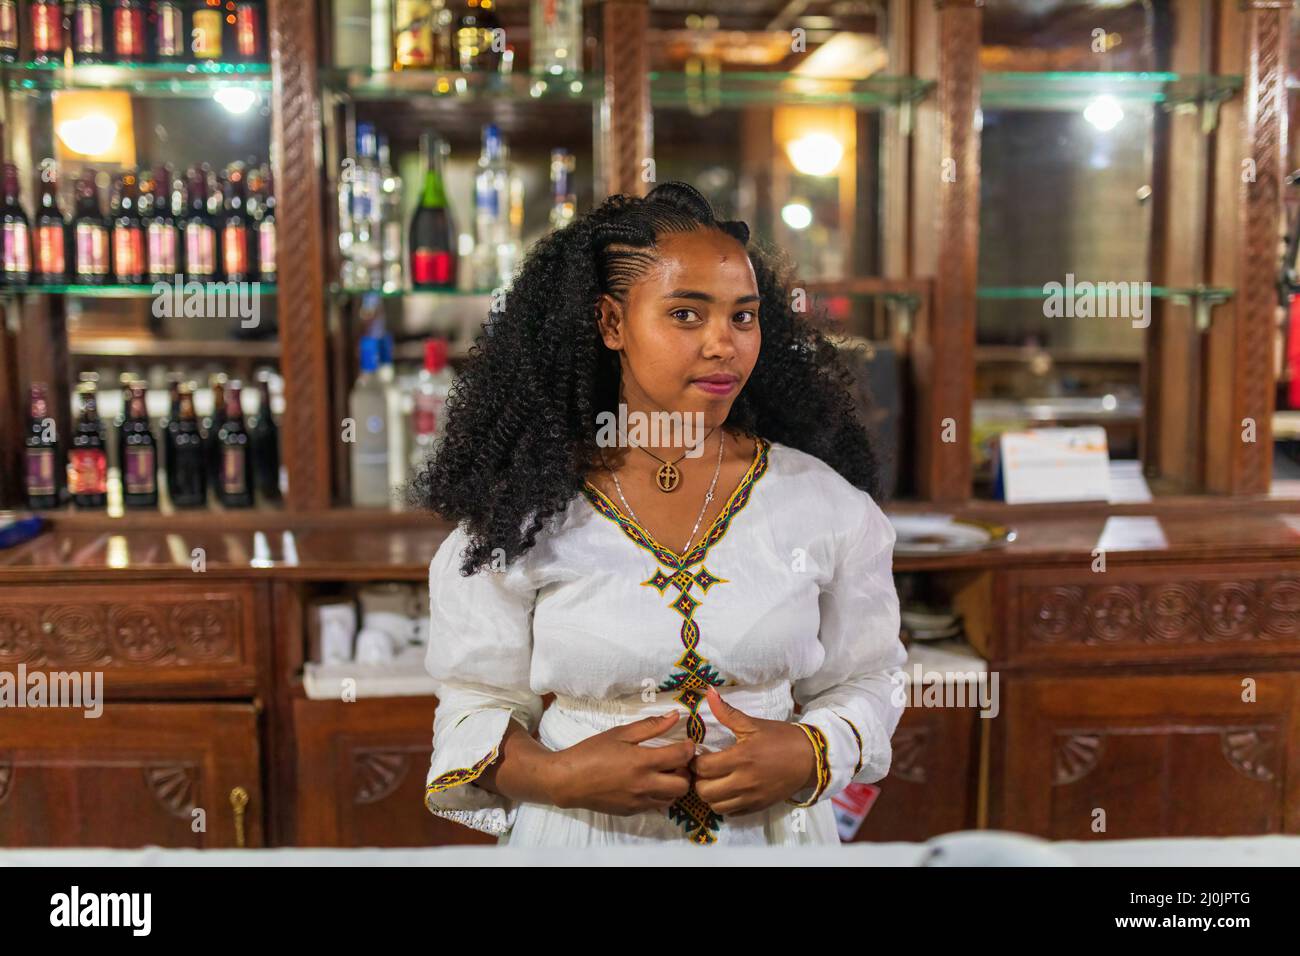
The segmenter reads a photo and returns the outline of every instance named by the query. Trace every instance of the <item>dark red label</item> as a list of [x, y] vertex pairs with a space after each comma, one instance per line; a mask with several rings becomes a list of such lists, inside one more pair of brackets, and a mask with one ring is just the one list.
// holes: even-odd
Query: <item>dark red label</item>
[[104, 451], [97, 449], [73, 449], [69, 452], [68, 475], [68, 489], [73, 494], [102, 494], [106, 492], [107, 484], [107, 465]]
[[118, 227], [113, 230], [113, 255], [117, 276], [136, 276], [144, 273], [144, 246], [142, 229], [136, 227]]
[[37, 228], [37, 237], [35, 263], [37, 272], [46, 275], [62, 275], [66, 270], [65, 257], [64, 230], [62, 226], [54, 225], [44, 225]]
[[450, 282], [452, 262], [450, 252], [415, 249], [412, 255], [412, 282], [421, 285], [442, 285]]
[[122, 9], [115, 9], [113, 16], [115, 49], [118, 56], [144, 56], [144, 28], [143, 9]]
[[33, 53], [44, 54], [61, 52], [63, 47], [63, 25], [61, 4], [55, 2], [35, 3], [31, 11], [32, 20], [31, 24]]
[[241, 225], [228, 225], [223, 228], [222, 252], [224, 261], [224, 267], [227, 275], [242, 275], [248, 272], [247, 247], [247, 237], [245, 227]]
[[43, 448], [27, 449], [26, 469], [27, 491], [30, 496], [46, 496], [55, 494], [55, 458], [53, 449]]

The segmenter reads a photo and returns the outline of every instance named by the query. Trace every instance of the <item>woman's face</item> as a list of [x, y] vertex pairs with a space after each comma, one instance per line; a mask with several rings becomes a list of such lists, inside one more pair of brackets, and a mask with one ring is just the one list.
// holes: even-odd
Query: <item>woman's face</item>
[[752, 372], [760, 351], [759, 296], [754, 271], [744, 245], [717, 229], [700, 228], [690, 232], [666, 234], [659, 239], [656, 249], [660, 260], [629, 287], [625, 306], [605, 295], [600, 302], [602, 336], [607, 347], [620, 352], [625, 400], [630, 410], [702, 413], [707, 428], [721, 423]]

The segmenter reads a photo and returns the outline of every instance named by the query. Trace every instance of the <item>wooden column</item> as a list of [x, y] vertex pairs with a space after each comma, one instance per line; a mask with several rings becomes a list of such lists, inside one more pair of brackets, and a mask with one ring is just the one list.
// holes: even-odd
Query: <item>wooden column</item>
[[328, 508], [332, 501], [330, 459], [339, 435], [339, 423], [330, 419], [324, 326], [323, 224], [319, 156], [321, 126], [317, 100], [317, 0], [271, 0], [268, 11], [273, 89], [273, 137], [278, 239], [280, 256], [278, 311], [286, 406], [281, 431], [282, 455], [290, 477], [286, 507], [296, 511]]
[[935, 95], [919, 105], [914, 136], [912, 274], [934, 277], [934, 298], [925, 323], [918, 323], [913, 347], [918, 406], [916, 442], [919, 496], [941, 502], [965, 501], [971, 492], [971, 419], [974, 396], [974, 357], [979, 216], [980, 138], [974, 122], [980, 96], [979, 54], [982, 25], [982, 0], [939, 0], [914, 5], [916, 75], [939, 82]]
[[644, 195], [654, 185], [644, 180], [645, 161], [652, 158], [652, 116], [650, 100], [648, 41], [649, 9], [648, 0], [606, 0], [603, 5], [604, 73], [606, 104], [605, 141], [606, 183], [610, 194]]
[[[1280, 261], [1279, 241], [1287, 107], [1286, 70], [1290, 0], [1241, 0], [1220, 5], [1218, 73], [1243, 73], [1244, 87], [1240, 102], [1225, 103], [1216, 158], [1216, 202], [1212, 262], [1213, 282], [1236, 288], [1235, 298], [1215, 312], [1207, 343], [1206, 482], [1208, 490], [1228, 494], [1266, 494], [1271, 482], [1274, 397], [1274, 346], [1277, 303], [1275, 284]], [[1245, 440], [1244, 431], [1254, 422], [1254, 441]]]

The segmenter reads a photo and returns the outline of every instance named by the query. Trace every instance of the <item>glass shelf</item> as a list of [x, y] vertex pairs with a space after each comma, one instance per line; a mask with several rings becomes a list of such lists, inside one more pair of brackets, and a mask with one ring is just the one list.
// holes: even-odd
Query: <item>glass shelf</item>
[[335, 285], [328, 288], [328, 295], [339, 298], [372, 294], [387, 299], [419, 298], [424, 297], [433, 298], [466, 299], [491, 296], [495, 289], [464, 290], [452, 289], [413, 289], [384, 290], [373, 288], [347, 288]]
[[133, 359], [200, 358], [277, 359], [280, 352], [278, 339], [220, 340], [148, 339], [94, 336], [69, 338], [69, 353], [77, 356]]
[[1106, 95], [1123, 101], [1172, 104], [1205, 102], [1216, 103], [1229, 98], [1243, 87], [1240, 75], [1198, 75], [1156, 72], [987, 72], [981, 76], [981, 107], [1003, 109], [1026, 108], [1070, 108], [1084, 105], [1097, 96]]
[[270, 66], [263, 63], [159, 63], [76, 65], [27, 63], [3, 66], [2, 72], [8, 89], [34, 91], [83, 89], [90, 90], [112, 89], [147, 94], [208, 95], [217, 90], [233, 86], [265, 91], [271, 90]]
[[864, 108], [894, 107], [922, 99], [933, 89], [935, 83], [914, 77], [877, 75], [868, 78], [840, 79], [808, 76], [783, 72], [726, 72], [713, 73], [682, 73], [650, 72], [650, 92], [652, 105], [718, 108], [748, 105], [846, 105]]
[[[0, 286], [0, 296], [13, 297], [23, 295], [63, 295], [90, 298], [152, 298], [158, 294], [155, 289], [156, 283], [144, 284], [105, 284], [101, 285], [63, 284], [13, 286]], [[268, 283], [257, 283], [261, 297], [277, 295], [277, 285]], [[227, 285], [224, 281], [213, 280], [202, 285]], [[173, 283], [163, 283], [169, 293], [174, 287]]]
[[324, 68], [320, 72], [322, 86], [325, 90], [364, 100], [387, 100], [426, 97], [478, 100], [482, 99], [526, 102], [542, 100], [556, 100], [568, 102], [595, 102], [602, 99], [604, 90], [603, 76], [596, 74], [552, 74], [439, 71], [424, 70], [380, 71], [361, 68]]

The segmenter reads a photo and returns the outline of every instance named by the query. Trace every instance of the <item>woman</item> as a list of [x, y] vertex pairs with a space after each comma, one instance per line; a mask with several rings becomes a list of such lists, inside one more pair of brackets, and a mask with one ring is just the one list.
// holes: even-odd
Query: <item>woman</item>
[[[447, 402], [447, 435], [415, 486], [419, 501], [457, 526], [430, 562], [431, 632], [427, 663], [439, 699], [425, 803], [432, 813], [499, 836], [499, 844], [544, 846], [649, 843], [787, 844], [839, 842], [829, 798], [853, 781], [872, 782], [886, 775], [902, 703], [898, 602], [891, 575], [894, 530], [876, 502], [877, 466], [833, 346], [794, 313], [789, 294], [739, 221], [717, 221], [706, 199], [687, 184], [666, 182], [643, 198], [619, 196], [535, 244]], [[635, 424], [667, 411], [703, 425], [688, 441], [638, 440]], [[622, 405], [627, 440], [611, 443], [609, 424]]]

